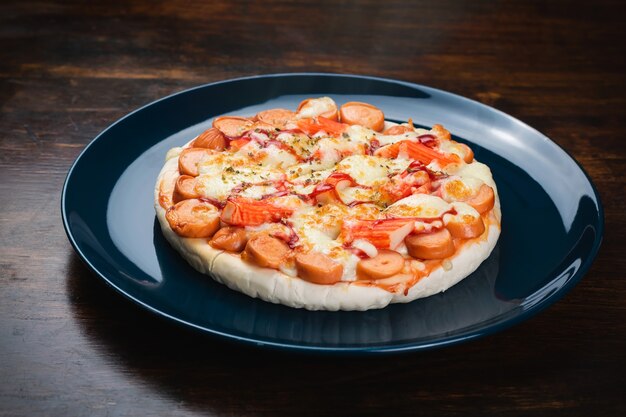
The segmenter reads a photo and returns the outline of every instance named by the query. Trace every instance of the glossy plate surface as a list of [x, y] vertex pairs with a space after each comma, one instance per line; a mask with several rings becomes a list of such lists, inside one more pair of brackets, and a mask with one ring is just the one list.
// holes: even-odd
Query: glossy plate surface
[[[516, 119], [485, 105], [442, 91], [405, 82], [369, 77], [326, 74], [281, 74], [231, 80], [202, 86], [161, 99], [132, 113], [110, 126], [88, 145], [71, 168], [63, 190], [62, 212], [65, 228], [76, 251], [95, 273], [124, 295], [153, 312], [208, 333], [243, 342], [299, 350], [355, 353], [392, 352], [426, 349], [461, 342], [498, 331], [527, 318], [555, 302], [577, 283], [588, 269], [599, 248], [603, 232], [603, 213], [599, 196], [586, 174], [572, 158], [545, 136]], [[153, 187], [167, 150], [183, 144], [210, 126], [213, 118], [224, 114], [251, 115], [263, 109], [279, 107], [294, 109], [302, 99], [327, 94], [339, 104], [349, 101], [364, 101], [382, 108], [388, 120], [405, 121], [411, 117], [417, 125], [443, 124], [460, 141], [471, 145], [478, 160], [490, 166], [499, 189], [503, 213], [502, 234], [493, 254], [472, 275], [444, 293], [410, 303], [392, 305], [384, 309], [364, 312], [312, 312], [271, 304], [239, 294], [196, 272], [171, 248], [161, 235], [153, 208]]]

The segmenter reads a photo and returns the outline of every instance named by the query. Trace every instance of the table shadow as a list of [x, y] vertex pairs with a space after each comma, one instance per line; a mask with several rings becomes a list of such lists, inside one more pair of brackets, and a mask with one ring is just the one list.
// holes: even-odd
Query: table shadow
[[[274, 415], [278, 410], [305, 415], [319, 415], [322, 409], [331, 414], [363, 415], [394, 411], [394, 415], [415, 413], [416, 407], [435, 411], [443, 398], [453, 405], [469, 399], [465, 395], [449, 396], [450, 392], [466, 390], [469, 375], [475, 390], [491, 389], [494, 382], [512, 374], [519, 378], [519, 383], [532, 383], [536, 375], [527, 364], [545, 362], [550, 356], [560, 358], [545, 369], [548, 376], [555, 376], [578, 361], [576, 345], [564, 351], [559, 344], [545, 345], [537, 334], [550, 334], [559, 323], [558, 308], [552, 310], [553, 321], [547, 323], [537, 319], [503, 333], [469, 343], [437, 350], [390, 356], [349, 356], [317, 355], [256, 348], [225, 341], [179, 326], [148, 312], [122, 297], [96, 277], [73, 252], [69, 258], [68, 297], [74, 319], [90, 346], [112, 366], [123, 369], [124, 377], [153, 389], [165, 397], [194, 411], [211, 410], [217, 414]], [[403, 401], [398, 401], [398, 393], [402, 393]]]

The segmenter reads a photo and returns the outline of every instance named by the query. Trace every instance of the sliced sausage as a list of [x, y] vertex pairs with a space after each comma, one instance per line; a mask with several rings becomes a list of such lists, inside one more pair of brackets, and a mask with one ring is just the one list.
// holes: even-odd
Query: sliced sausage
[[253, 237], [247, 242], [245, 249], [246, 259], [254, 263], [259, 266], [276, 269], [288, 258], [291, 252], [290, 248], [284, 241], [265, 234], [261, 234]]
[[226, 226], [217, 231], [210, 241], [209, 244], [215, 248], [233, 252], [240, 252], [244, 250], [247, 242], [247, 238], [245, 229], [241, 227], [234, 227]]
[[444, 228], [431, 233], [411, 235], [404, 239], [409, 255], [418, 259], [442, 259], [453, 255], [455, 251], [453, 240], [451, 234], [447, 229]]
[[207, 238], [212, 236], [218, 230], [220, 222], [218, 209], [213, 205], [207, 202], [197, 199], [191, 199], [187, 200], [183, 200], [166, 211], [166, 218], [170, 226], [176, 234], [183, 237], [198, 238]]
[[167, 210], [170, 207], [175, 204], [174, 197], [175, 186], [177, 179], [179, 176], [178, 172], [166, 172], [161, 179], [159, 186], [159, 203], [161, 207]]
[[303, 100], [299, 105], [297, 109], [298, 115], [301, 117], [307, 118], [320, 116], [337, 122], [339, 118], [339, 113], [336, 105], [334, 101], [326, 96], [322, 98], [311, 98]]
[[490, 210], [494, 207], [495, 200], [495, 196], [493, 188], [485, 184], [482, 184], [477, 194], [471, 198], [465, 201], [465, 202], [473, 207], [478, 213], [482, 214]]
[[212, 126], [216, 128], [229, 138], [234, 138], [240, 136], [253, 125], [253, 121], [247, 118], [235, 116], [222, 116], [224, 117], [219, 117], [214, 120]]
[[383, 132], [384, 135], [399, 135], [410, 132], [414, 132], [414, 129], [410, 127], [401, 125], [396, 125], [391, 127]]
[[197, 148], [205, 148], [212, 149], [217, 151], [221, 151], [225, 149], [226, 145], [226, 139], [224, 135], [221, 131], [213, 127], [206, 130], [200, 135], [192, 142], [191, 146]]
[[196, 178], [188, 175], [180, 175], [176, 181], [173, 197], [175, 203], [183, 200], [190, 199], [198, 198], [200, 197], [199, 193], [195, 190], [196, 182]]
[[432, 126], [431, 132], [435, 134], [440, 140], [444, 140], [447, 141], [451, 140], [451, 133], [440, 124], [436, 124]]
[[384, 249], [380, 249], [375, 257], [364, 259], [358, 262], [356, 270], [357, 272], [357, 276], [361, 279], [379, 279], [386, 278], [401, 272], [404, 266], [404, 258], [398, 252]]
[[485, 226], [482, 218], [469, 215], [465, 215], [461, 216], [454, 216], [454, 218], [446, 223], [446, 227], [453, 237], [467, 239], [480, 236], [485, 230]]
[[180, 153], [178, 162], [180, 174], [185, 175], [194, 176], [192, 177], [199, 176], [198, 165], [202, 160], [208, 156], [212, 155], [214, 151], [204, 148], [187, 148]]
[[296, 267], [298, 272], [298, 276], [304, 280], [318, 284], [325, 284], [329, 285], [340, 281], [343, 274], [343, 266], [328, 256], [319, 252], [310, 252], [308, 253], [300, 253], [295, 257]]
[[457, 144], [463, 149], [463, 158], [464, 162], [468, 163], [468, 164], [473, 162], [474, 158], [474, 153], [472, 149], [467, 145], [462, 143]]
[[260, 112], [256, 115], [257, 120], [260, 122], [266, 123], [272, 126], [282, 129], [287, 123], [295, 118], [296, 114], [295, 112], [286, 109], [282, 109], [271, 109]]
[[344, 123], [351, 125], [358, 124], [372, 129], [379, 132], [383, 131], [384, 125], [384, 113], [376, 107], [370, 104], [359, 102], [349, 102], [340, 107], [340, 120]]

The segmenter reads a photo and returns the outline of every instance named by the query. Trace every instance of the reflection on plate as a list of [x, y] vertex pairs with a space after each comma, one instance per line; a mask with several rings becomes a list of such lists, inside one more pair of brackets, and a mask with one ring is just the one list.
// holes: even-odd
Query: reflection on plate
[[[597, 192], [578, 164], [545, 136], [506, 114], [459, 96], [423, 86], [379, 78], [326, 74], [288, 74], [244, 78], [206, 85], [162, 99], [126, 116], [99, 135], [81, 154], [68, 174], [62, 197], [62, 211], [66, 231], [77, 252], [98, 275], [123, 294], [152, 311], [208, 333], [260, 345], [302, 350], [341, 352], [393, 352], [439, 347], [493, 333], [527, 318], [558, 300], [584, 275], [597, 253], [603, 232], [603, 210]], [[164, 240], [157, 225], [152, 205], [152, 188], [168, 148], [181, 145], [208, 127], [215, 116], [226, 114], [253, 115], [260, 109], [275, 107], [295, 108], [303, 98], [328, 95], [339, 104], [349, 101], [367, 101], [384, 109], [388, 119], [402, 122], [409, 118], [426, 127], [440, 122], [454, 134], [455, 140], [471, 143], [477, 159], [490, 166], [499, 190], [503, 212], [502, 233], [496, 249], [477, 271], [447, 292], [409, 303], [366, 312], [310, 312], [267, 303], [233, 291], [194, 271]]]

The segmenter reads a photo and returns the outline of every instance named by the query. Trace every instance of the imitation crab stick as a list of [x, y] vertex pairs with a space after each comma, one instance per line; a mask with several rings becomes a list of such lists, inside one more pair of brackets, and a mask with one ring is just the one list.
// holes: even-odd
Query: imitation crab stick
[[356, 102], [348, 102], [341, 106], [340, 111], [340, 120], [344, 123], [351, 125], [360, 125], [369, 128], [378, 132], [382, 131], [384, 127], [384, 113], [378, 108], [368, 103]]
[[389, 249], [394, 249], [403, 241], [406, 236], [414, 230], [416, 220], [404, 218], [388, 218], [390, 219], [368, 220], [350, 220], [343, 223], [341, 233], [345, 242], [351, 242], [358, 239], [365, 239], [377, 248]]
[[277, 207], [267, 200], [257, 200], [239, 197], [228, 200], [222, 212], [221, 217], [222, 221], [230, 225], [243, 226], [257, 226], [266, 223], [279, 221], [280, 219], [290, 216], [294, 209], [283, 207]]
[[208, 129], [202, 133], [195, 139], [191, 145], [192, 147], [214, 149], [212, 150], [220, 151], [224, 150], [226, 146], [226, 140], [223, 133], [219, 130], [213, 127]]
[[168, 209], [166, 213], [166, 219], [174, 232], [180, 236], [194, 238], [205, 238], [213, 236], [219, 227], [220, 222], [219, 211], [214, 205], [199, 199], [188, 199], [180, 202]]
[[185, 149], [180, 153], [178, 162], [179, 168], [180, 173], [184, 175], [189, 175], [194, 177], [199, 175], [198, 165], [202, 160], [211, 155], [214, 154], [214, 151], [209, 149], [203, 148], [195, 148], [193, 147]]
[[297, 124], [300, 130], [309, 135], [313, 135], [321, 131], [323, 131], [328, 134], [337, 136], [343, 132], [349, 125], [331, 120], [322, 116], [315, 117], [317, 118], [312, 118], [302, 119], [298, 120]]
[[247, 242], [245, 249], [245, 259], [250, 261], [259, 266], [278, 269], [280, 265], [284, 263], [290, 255], [291, 251], [289, 247], [284, 241], [268, 235], [266, 234], [261, 234], [253, 237]]
[[409, 255], [415, 258], [422, 259], [442, 259], [454, 255], [455, 249], [452, 237], [450, 233], [447, 229], [443, 228], [442, 229], [434, 231], [430, 233], [410, 235], [405, 238], [405, 242]]
[[318, 284], [333, 284], [340, 281], [343, 274], [343, 266], [328, 256], [319, 252], [312, 251], [307, 253], [299, 253], [295, 258], [295, 262], [299, 277], [311, 282]]
[[250, 142], [250, 139], [246, 138], [242, 138], [230, 141], [229, 145], [229, 149], [235, 152], [239, 150], [244, 146]]
[[364, 259], [358, 262], [356, 269], [357, 277], [360, 279], [369, 279], [373, 280], [386, 278], [401, 272], [404, 266], [404, 258], [397, 252], [390, 250], [379, 250], [377, 255], [375, 257]]
[[429, 164], [434, 160], [438, 160], [441, 164], [446, 165], [453, 163], [459, 162], [460, 158], [456, 155], [450, 154], [446, 155], [435, 150], [419, 142], [415, 142], [407, 140], [405, 140], [380, 148], [375, 151], [375, 155], [388, 158], [396, 158], [401, 153], [405, 153], [410, 158], [418, 161], [424, 164]]
[[337, 192], [337, 189], [341, 189], [342, 187], [353, 186], [357, 183], [349, 174], [337, 172], [335, 172], [330, 175], [322, 182], [316, 186], [314, 190], [309, 194], [309, 198], [315, 198], [318, 202], [326, 204], [333, 202], [341, 201]]

